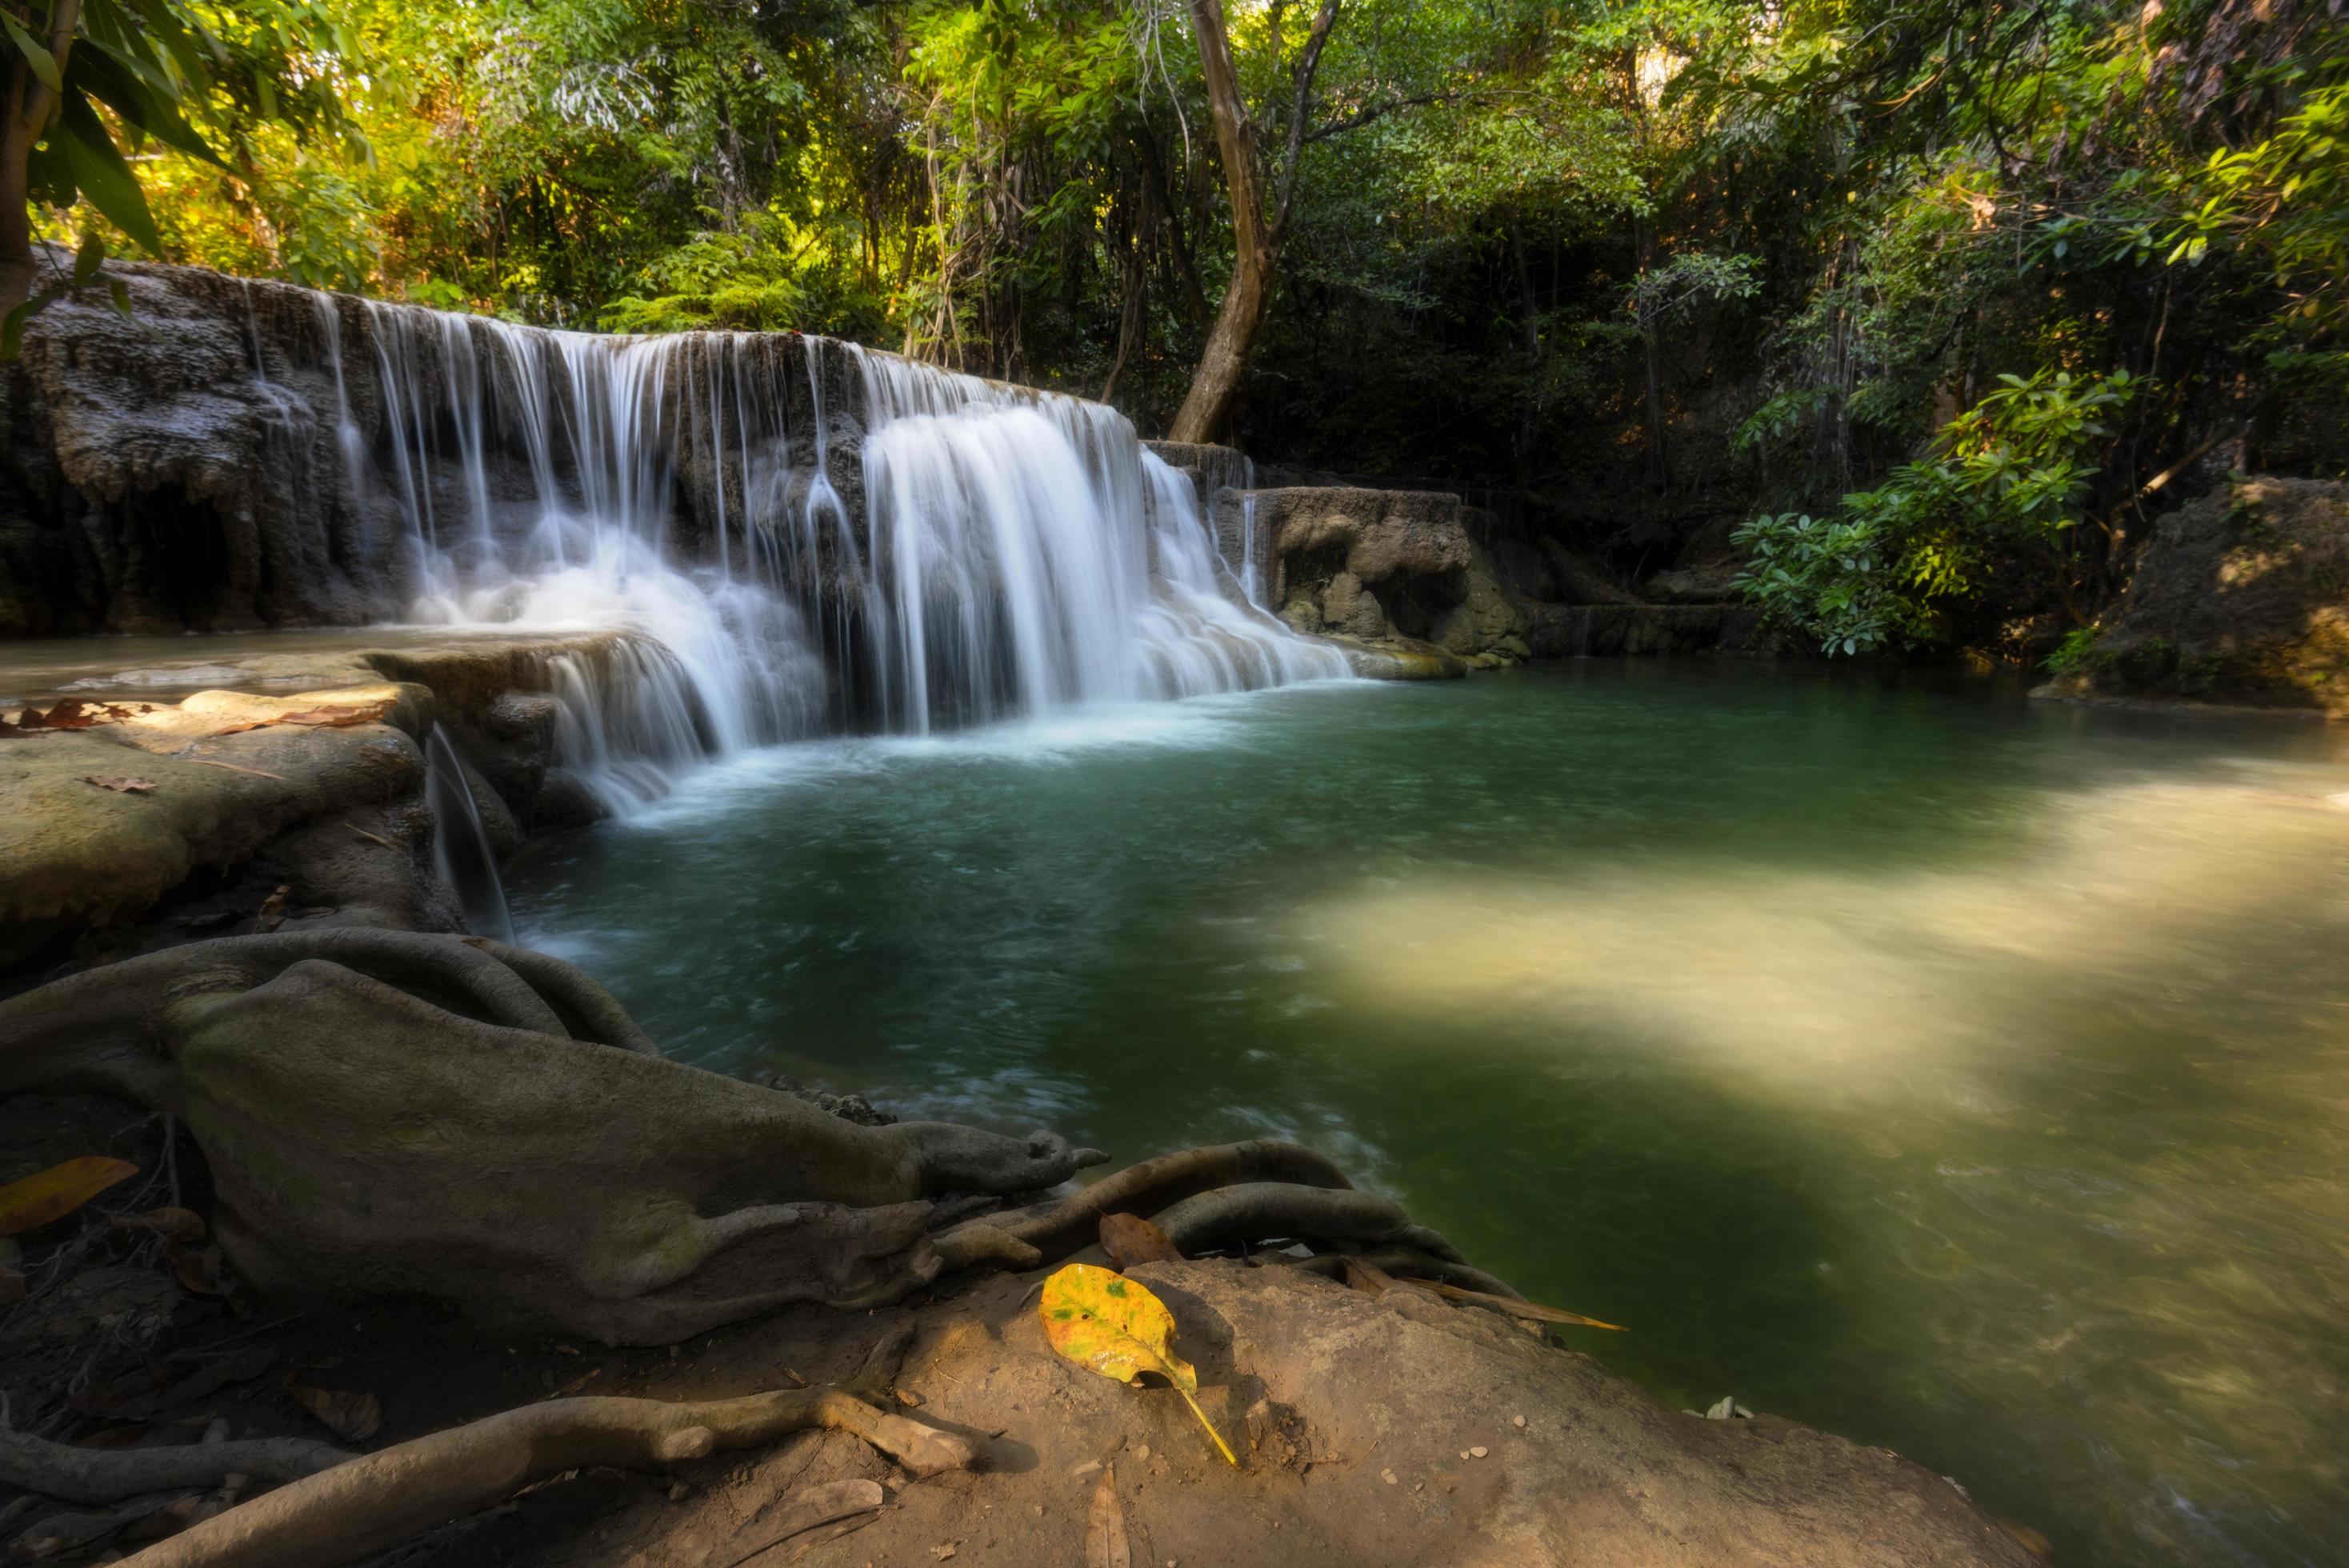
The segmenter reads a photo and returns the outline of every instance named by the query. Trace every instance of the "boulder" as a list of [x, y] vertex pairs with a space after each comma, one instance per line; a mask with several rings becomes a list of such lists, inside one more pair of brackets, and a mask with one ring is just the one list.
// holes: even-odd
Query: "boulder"
[[2238, 480], [2161, 519], [2126, 595], [2083, 653], [2035, 695], [2070, 699], [2185, 701], [2294, 710], [2349, 719], [2349, 483], [2258, 477]]
[[[1485, 550], [1472, 537], [1460, 497], [1441, 492], [1381, 490], [1350, 487], [1302, 487], [1251, 491], [1225, 489], [1215, 499], [1218, 534], [1237, 540], [1244, 530], [1267, 543], [1266, 598], [1299, 632], [1348, 639], [1375, 647], [1416, 643], [1458, 660], [1505, 662], [1529, 655], [1527, 613], [1501, 582]], [[1424, 664], [1425, 648], [1400, 663]]]

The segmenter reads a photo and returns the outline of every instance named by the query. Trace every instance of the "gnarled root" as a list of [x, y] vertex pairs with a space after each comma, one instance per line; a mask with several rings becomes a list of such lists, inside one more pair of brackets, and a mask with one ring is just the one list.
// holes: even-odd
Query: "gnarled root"
[[654, 1470], [719, 1450], [766, 1444], [792, 1432], [818, 1426], [853, 1433], [919, 1477], [972, 1466], [978, 1454], [957, 1435], [874, 1408], [837, 1388], [812, 1388], [704, 1402], [678, 1402], [621, 1397], [575, 1398], [525, 1407], [387, 1449], [279, 1489], [158, 1543], [129, 1560], [137, 1568], [322, 1568], [375, 1554], [457, 1516], [489, 1506], [523, 1486], [565, 1470], [598, 1466]]
[[232, 996], [254, 989], [304, 961], [323, 960], [419, 997], [460, 1018], [655, 1055], [658, 1052], [609, 995], [580, 971], [555, 959], [492, 943], [398, 931], [349, 928], [223, 938], [170, 948], [72, 975], [0, 1003], [0, 1093], [95, 1091], [153, 1110], [180, 1109], [175, 1020], [209, 998]]
[[272, 1481], [290, 1481], [308, 1477], [351, 1460], [352, 1454], [324, 1443], [300, 1439], [273, 1439], [139, 1449], [85, 1449], [54, 1442], [0, 1427], [0, 1483], [59, 1501], [100, 1504], [148, 1493], [218, 1488], [232, 1474]]
[[1021, 1212], [984, 1217], [949, 1230], [938, 1239], [939, 1250], [952, 1259], [967, 1252], [975, 1261], [1002, 1243], [974, 1233], [991, 1230], [1006, 1241], [1038, 1250], [1041, 1260], [1058, 1259], [1093, 1242], [1103, 1215], [1121, 1212], [1148, 1215], [1197, 1194], [1237, 1183], [1280, 1182], [1315, 1189], [1351, 1190], [1351, 1182], [1331, 1161], [1301, 1146], [1276, 1140], [1251, 1140], [1195, 1148], [1139, 1162], [1063, 1200]]
[[1350, 1189], [1335, 1190], [1276, 1181], [1256, 1181], [1220, 1188], [1188, 1198], [1153, 1216], [1154, 1221], [1185, 1256], [1252, 1240], [1288, 1238], [1319, 1242], [1350, 1241], [1377, 1243], [1410, 1237], [1408, 1243], [1441, 1256], [1458, 1256], [1436, 1233], [1413, 1225], [1405, 1211], [1391, 1200]]

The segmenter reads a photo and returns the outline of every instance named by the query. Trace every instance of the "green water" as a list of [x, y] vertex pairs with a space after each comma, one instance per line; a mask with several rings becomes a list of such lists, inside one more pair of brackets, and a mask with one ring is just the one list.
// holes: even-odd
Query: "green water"
[[580, 959], [678, 1057], [753, 1077], [783, 1070], [919, 1114], [1055, 1129], [1130, 1160], [1185, 1144], [1277, 1134], [1323, 1148], [1532, 1296], [1631, 1327], [1581, 1344], [1678, 1407], [1739, 1400], [1907, 1453], [2052, 1536], [2064, 1563], [2339, 1563], [2349, 1522], [2349, 748], [2338, 730], [2279, 721], [2145, 717], [2029, 704], [2012, 687], [1721, 665], [1592, 663], [1441, 686], [1327, 687], [1150, 709], [936, 744], [851, 742], [776, 750], [694, 779], [651, 816], [541, 846], [511, 880], [525, 938]]

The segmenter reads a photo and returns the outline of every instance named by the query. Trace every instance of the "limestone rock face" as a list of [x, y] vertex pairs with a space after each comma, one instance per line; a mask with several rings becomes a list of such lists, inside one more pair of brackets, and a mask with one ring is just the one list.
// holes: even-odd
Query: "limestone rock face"
[[2349, 483], [2251, 477], [2196, 500], [2161, 520], [2127, 595], [2079, 663], [2037, 694], [2069, 698], [2182, 700], [2305, 710], [2349, 719]]
[[[361, 925], [434, 932], [462, 930], [463, 913], [434, 870], [435, 819], [423, 803], [423, 739], [436, 723], [454, 738], [493, 850], [507, 853], [527, 831], [595, 819], [600, 810], [564, 792], [570, 777], [554, 764], [554, 700], [542, 691], [557, 659], [591, 671], [615, 658], [618, 634], [523, 639], [452, 639], [438, 647], [249, 657], [216, 672], [229, 682], [276, 694], [213, 690], [162, 706], [126, 698], [102, 701], [90, 727], [0, 737], [0, 976], [88, 936], [114, 942], [164, 907], [171, 921], [138, 937], [147, 946], [240, 931]], [[373, 723], [278, 723], [285, 716], [339, 708], [378, 712]], [[307, 689], [282, 690], [289, 672], [318, 682]], [[109, 778], [144, 781], [134, 792], [92, 782]]]
[[[556, 430], [579, 428], [573, 387], [552, 338], [495, 323], [181, 267], [109, 263], [105, 274], [128, 287], [132, 314], [117, 315], [101, 287], [59, 300], [29, 323], [19, 360], [0, 367], [0, 636], [229, 630], [361, 624], [394, 618], [414, 599], [419, 565], [414, 517], [427, 514], [446, 544], [480, 516], [494, 537], [520, 536], [541, 521], [543, 478], [574, 498], [582, 480], [567, 438], [543, 449], [494, 403], [451, 403], [450, 387], [510, 387], [523, 362], [544, 385]], [[767, 500], [797, 507], [816, 471], [817, 431], [844, 518], [863, 517], [864, 385], [848, 350], [828, 340], [780, 334], [697, 335], [647, 388], [646, 434], [667, 449], [674, 472], [669, 538], [687, 557], [718, 558], [719, 530], [742, 531], [743, 465], [716, 460], [709, 390], [754, 383], [791, 435], [792, 495]]]
[[1247, 534], [1265, 542], [1268, 565], [1264, 584], [1266, 598], [1290, 625], [1304, 633], [1349, 638], [1368, 644], [1417, 643], [1458, 659], [1502, 663], [1528, 656], [1528, 617], [1469, 531], [1467, 512], [1458, 496], [1439, 492], [1383, 490], [1350, 487], [1301, 487], [1252, 491], [1224, 490], [1216, 498], [1216, 530], [1229, 540]]

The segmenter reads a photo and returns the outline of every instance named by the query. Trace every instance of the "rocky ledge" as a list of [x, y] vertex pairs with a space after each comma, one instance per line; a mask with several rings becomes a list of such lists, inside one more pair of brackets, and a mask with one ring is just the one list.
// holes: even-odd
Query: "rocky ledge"
[[2034, 695], [2061, 699], [2247, 707], [2349, 719], [2349, 483], [2263, 478], [2240, 479], [2162, 518], [2127, 594], [2114, 612], [2060, 659], [2063, 673]]
[[[201, 669], [223, 687], [159, 704], [132, 683], [0, 713], [0, 791], [11, 803], [0, 825], [0, 975], [61, 959], [138, 951], [200, 937], [284, 929], [371, 926], [429, 932], [463, 931], [466, 916], [438, 861], [426, 743], [437, 726], [449, 738], [492, 854], [510, 853], [530, 833], [592, 821], [603, 812], [580, 781], [553, 764], [560, 703], [550, 690], [560, 669], [591, 690], [597, 673], [635, 652], [622, 633], [455, 638], [444, 643], [298, 655], [259, 655]], [[148, 682], [169, 681], [169, 669], [136, 672]]]

